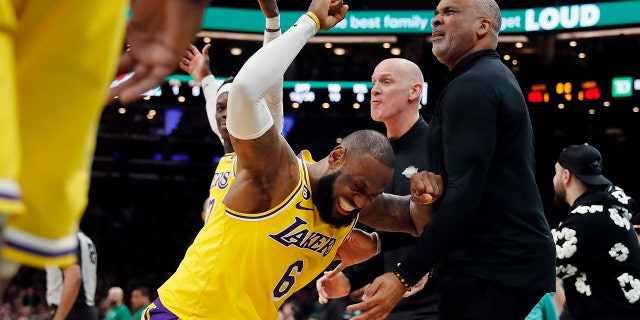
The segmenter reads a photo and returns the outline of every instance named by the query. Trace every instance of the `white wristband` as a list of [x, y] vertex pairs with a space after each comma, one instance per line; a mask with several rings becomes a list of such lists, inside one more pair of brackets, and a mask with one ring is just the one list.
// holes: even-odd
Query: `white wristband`
[[[201, 85], [203, 89], [204, 90], [212, 84], [215, 84], [215, 77], [212, 75], [208, 75], [204, 77], [201, 82]], [[217, 88], [214, 89], [217, 91]]]
[[273, 30], [279, 30], [280, 28], [280, 17], [278, 14], [278, 16], [270, 18], [266, 18], [266, 26], [265, 24], [266, 29]]

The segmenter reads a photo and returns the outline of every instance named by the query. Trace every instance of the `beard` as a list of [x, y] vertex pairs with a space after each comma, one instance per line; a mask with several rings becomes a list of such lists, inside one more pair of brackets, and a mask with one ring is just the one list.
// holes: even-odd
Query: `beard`
[[461, 32], [449, 32], [445, 34], [444, 38], [437, 42], [433, 42], [432, 47], [432, 52], [439, 61], [444, 64], [453, 63], [472, 48], [470, 44], [474, 43], [474, 39], [472, 34]]
[[359, 209], [352, 210], [349, 215], [334, 214], [333, 186], [336, 180], [340, 175], [340, 171], [338, 171], [320, 178], [316, 189], [312, 195], [312, 200], [318, 211], [321, 221], [322, 221], [337, 229], [349, 226], [352, 224], [358, 213]]
[[566, 196], [566, 190], [561, 187], [554, 185], [554, 202], [559, 205], [565, 207], [563, 206], [568, 206], [568, 205], [565, 200]]

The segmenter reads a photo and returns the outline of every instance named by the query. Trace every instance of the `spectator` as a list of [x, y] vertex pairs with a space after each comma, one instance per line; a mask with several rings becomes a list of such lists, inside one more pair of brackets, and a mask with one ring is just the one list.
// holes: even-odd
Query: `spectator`
[[149, 290], [148, 287], [140, 286], [131, 291], [131, 307], [134, 312], [134, 316], [133, 314], [132, 320], [140, 320], [144, 310], [151, 302]]
[[562, 280], [569, 313], [574, 320], [603, 319], [627, 320], [638, 319], [640, 315], [640, 245], [637, 240], [637, 236], [629, 220], [631, 217], [628, 208], [634, 201], [602, 175], [602, 160], [600, 152], [593, 146], [587, 144], [567, 146], [559, 155], [555, 167], [553, 182], [556, 202], [570, 205], [568, 213], [557, 227], [553, 231], [557, 252], [557, 276]]
[[105, 320], [131, 320], [131, 313], [127, 307], [127, 306], [123, 304], [124, 294], [122, 288], [118, 287], [111, 287], [108, 292], [107, 300], [109, 305], [109, 308], [105, 316]]

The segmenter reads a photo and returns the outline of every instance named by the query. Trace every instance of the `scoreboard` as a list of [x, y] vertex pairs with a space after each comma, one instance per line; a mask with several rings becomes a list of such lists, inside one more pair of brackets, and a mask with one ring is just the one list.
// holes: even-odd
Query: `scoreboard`
[[620, 77], [615, 77], [601, 81], [596, 80], [572, 81], [560, 81], [552, 83], [533, 83], [524, 91], [528, 102], [532, 104], [545, 103], [562, 103], [588, 101], [614, 101], [618, 99], [632, 98], [630, 101], [640, 100], [640, 76], [636, 77], [630, 76], [624, 76]]

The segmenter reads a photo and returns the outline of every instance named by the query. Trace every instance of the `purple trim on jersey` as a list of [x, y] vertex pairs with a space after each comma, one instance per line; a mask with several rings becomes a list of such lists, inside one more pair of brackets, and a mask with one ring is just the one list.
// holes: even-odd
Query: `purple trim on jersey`
[[18, 194], [0, 193], [0, 198], [12, 200], [19, 200], [21, 198], [19, 194]]
[[261, 220], [269, 217], [279, 212], [283, 208], [289, 205], [305, 184], [306, 176], [306, 166], [302, 162], [303, 172], [302, 180], [296, 190], [289, 200], [277, 208], [273, 209], [271, 213], [264, 215], [258, 215], [254, 217], [236, 214], [232, 212], [227, 209], [225, 209], [227, 215], [232, 216], [236, 218], [248, 220]]
[[63, 256], [76, 253], [76, 246], [70, 249], [54, 252], [44, 251], [30, 247], [25, 246], [9, 239], [5, 239], [5, 245], [20, 251], [28, 253], [45, 257], [52, 257]]
[[[164, 306], [161, 302], [159, 297], [153, 301], [154, 308], [151, 308], [151, 305], [143, 311], [143, 316], [145, 320], [178, 320], [178, 317], [167, 309]], [[150, 317], [146, 317], [148, 311]]]

